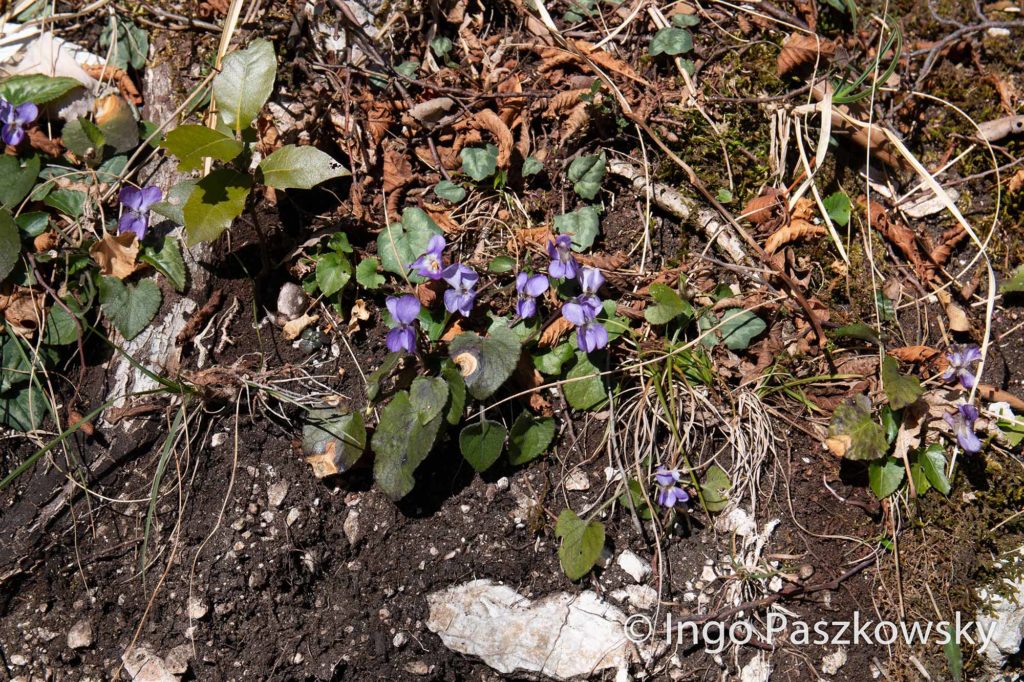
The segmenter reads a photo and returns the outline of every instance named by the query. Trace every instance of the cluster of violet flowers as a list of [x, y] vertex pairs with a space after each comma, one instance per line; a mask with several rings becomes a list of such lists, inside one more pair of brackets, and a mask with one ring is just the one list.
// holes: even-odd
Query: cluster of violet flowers
[[38, 109], [35, 104], [28, 102], [18, 105], [11, 104], [4, 98], [0, 97], [0, 138], [6, 145], [17, 146], [25, 136], [25, 126], [35, 120], [38, 115]]
[[[579, 266], [572, 254], [570, 235], [560, 235], [547, 243], [547, 252], [550, 258], [547, 275], [519, 272], [515, 280], [517, 317], [526, 320], [536, 316], [538, 309], [537, 300], [552, 286], [549, 277], [559, 280], [579, 279], [582, 292], [562, 306], [562, 316], [576, 327], [578, 348], [589, 353], [607, 346], [609, 339], [608, 331], [596, 319], [602, 308], [602, 302], [597, 293], [605, 280], [599, 269]], [[443, 294], [445, 309], [451, 314], [457, 313], [464, 317], [470, 316], [476, 298], [479, 275], [471, 267], [458, 262], [444, 266], [445, 238], [437, 234], [430, 239], [424, 252], [410, 265], [416, 274], [434, 281], [443, 280], [450, 286]], [[421, 307], [417, 297], [408, 294], [387, 298], [386, 304], [395, 324], [386, 337], [386, 345], [391, 352], [415, 352], [416, 335], [413, 323], [419, 314]]]
[[[953, 431], [959, 445], [965, 452], [973, 454], [981, 451], [981, 442], [975, 432], [975, 423], [979, 415], [978, 408], [968, 403], [959, 405], [956, 412], [944, 415], [944, 419]], [[971, 389], [975, 386], [977, 379], [972, 366], [983, 358], [978, 346], [968, 345], [952, 349], [947, 355], [949, 365], [943, 376], [946, 381], [957, 381], [965, 389]]]

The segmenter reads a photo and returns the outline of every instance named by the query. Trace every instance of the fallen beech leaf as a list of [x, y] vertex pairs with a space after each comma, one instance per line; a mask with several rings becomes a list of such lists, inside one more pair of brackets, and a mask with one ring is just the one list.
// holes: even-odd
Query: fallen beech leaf
[[436, 122], [446, 115], [455, 105], [455, 101], [448, 97], [437, 97], [414, 105], [408, 112], [415, 119], [420, 122], [432, 123]]
[[389, 146], [384, 153], [382, 188], [384, 192], [390, 195], [398, 189], [410, 183], [414, 177], [411, 163], [406, 154]]
[[758, 225], [767, 222], [784, 209], [784, 204], [779, 191], [773, 188], [765, 188], [762, 194], [749, 200], [738, 217], [745, 218], [752, 224]]
[[485, 109], [476, 113], [473, 120], [476, 126], [492, 134], [496, 138], [498, 149], [497, 164], [499, 168], [507, 168], [514, 148], [514, 138], [511, 131], [508, 127], [494, 111]]
[[542, 348], [550, 348], [556, 345], [559, 341], [567, 332], [573, 328], [573, 324], [563, 317], [558, 317], [543, 330], [538, 340], [538, 346]]
[[129, 276], [142, 267], [137, 262], [137, 258], [140, 247], [134, 233], [126, 232], [119, 235], [114, 235], [107, 233], [90, 248], [90, 255], [100, 267], [101, 274], [122, 280]]
[[319, 319], [319, 315], [304, 314], [302, 316], [288, 322], [283, 326], [282, 339], [289, 341], [296, 339], [304, 330]]
[[814, 35], [809, 35], [795, 31], [786, 41], [777, 59], [777, 75], [781, 77], [794, 72], [803, 67], [813, 67], [817, 64], [818, 71], [823, 70], [835, 53], [835, 45], [830, 41]]
[[512, 235], [507, 244], [508, 250], [514, 255], [518, 255], [523, 248], [533, 246], [541, 249], [545, 249], [547, 244], [552, 238], [551, 230], [547, 225], [538, 227], [515, 230]]
[[957, 332], [967, 332], [971, 330], [972, 326], [968, 317], [962, 307], [955, 303], [951, 303], [947, 304], [945, 309], [949, 320], [949, 326], [952, 331]]
[[766, 241], [764, 249], [769, 254], [775, 253], [778, 249], [787, 244], [809, 236], [813, 236], [825, 234], [826, 228], [822, 225], [816, 225], [805, 220], [799, 219], [794, 219], [789, 224], [779, 229], [770, 236]]
[[37, 127], [34, 127], [27, 130], [27, 134], [30, 146], [39, 151], [52, 156], [60, 156], [63, 152], [63, 146], [60, 138], [52, 139], [46, 135], [44, 131]]
[[[929, 364], [944, 365], [948, 363], [941, 351], [932, 347], [924, 345], [917, 345], [913, 346], [907, 346], [888, 349], [888, 353], [900, 361], [917, 364]], [[939, 367], [939, 369], [944, 369], [944, 367]]]

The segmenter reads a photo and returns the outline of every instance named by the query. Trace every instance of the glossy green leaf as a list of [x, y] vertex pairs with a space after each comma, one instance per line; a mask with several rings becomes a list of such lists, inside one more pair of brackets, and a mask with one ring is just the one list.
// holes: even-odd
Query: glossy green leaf
[[452, 425], [458, 424], [461, 420], [466, 402], [466, 385], [459, 369], [452, 363], [446, 360], [441, 370], [441, 375], [448, 387], [448, 402], [445, 417], [447, 422]]
[[41, 106], [59, 98], [77, 88], [83, 87], [82, 83], [73, 78], [65, 77], [52, 77], [39, 74], [15, 75], [0, 81], [0, 95], [10, 103], [16, 105], [31, 102]]
[[829, 428], [829, 436], [841, 442], [845, 449], [844, 458], [861, 461], [877, 460], [885, 456], [888, 446], [882, 427], [872, 417], [870, 399], [864, 395], [857, 395], [850, 400], [839, 405], [835, 410]]
[[88, 196], [84, 191], [60, 188], [56, 189], [49, 193], [43, 201], [46, 205], [51, 206], [67, 216], [76, 219], [82, 216]]
[[8, 393], [11, 389], [28, 384], [32, 378], [32, 349], [26, 348], [23, 341], [13, 335], [6, 334], [0, 337], [0, 384], [0, 394]]
[[382, 275], [378, 274], [378, 269], [380, 264], [377, 258], [369, 257], [362, 260], [357, 266], [355, 275], [358, 284], [367, 289], [374, 290], [379, 288], [384, 284], [385, 279]]
[[536, 417], [527, 412], [522, 412], [510, 428], [508, 448], [509, 452], [508, 459], [511, 464], [518, 466], [533, 460], [542, 455], [548, 448], [555, 434], [555, 423], [553, 418], [547, 417]]
[[642, 485], [635, 479], [630, 479], [627, 483], [625, 489], [618, 499], [620, 505], [626, 510], [633, 509], [642, 520], [650, 520], [652, 517], [652, 511], [643, 493]]
[[862, 322], [858, 322], [842, 326], [836, 329], [832, 334], [835, 338], [853, 338], [869, 342], [878, 345], [880, 341], [877, 331], [871, 326]]
[[274, 152], [260, 162], [259, 167], [262, 172], [264, 183], [277, 189], [308, 189], [333, 178], [350, 175], [349, 171], [329, 155], [312, 146], [285, 145]]
[[445, 380], [441, 378], [420, 376], [413, 380], [409, 390], [410, 401], [418, 413], [420, 422], [425, 424], [435, 419], [444, 409], [448, 401], [449, 390]]
[[183, 172], [200, 168], [207, 157], [226, 162], [232, 161], [242, 153], [243, 145], [235, 139], [218, 130], [200, 125], [182, 125], [168, 132], [161, 146], [179, 159], [178, 169]]
[[0, 424], [20, 432], [27, 432], [40, 428], [48, 410], [44, 393], [38, 386], [36, 382], [0, 394]]
[[163, 200], [153, 205], [151, 210], [179, 225], [185, 225], [185, 220], [183, 210], [185, 205], [196, 187], [196, 181], [191, 179], [184, 179], [172, 186]]
[[571, 234], [573, 250], [579, 252], [590, 248], [593, 244], [600, 231], [600, 221], [598, 208], [591, 206], [585, 206], [572, 212], [557, 216], [553, 220], [553, 224], [560, 234]]
[[822, 201], [830, 219], [836, 224], [842, 226], [848, 225], [851, 215], [851, 203], [849, 198], [844, 192], [840, 191], [825, 197]]
[[138, 71], [145, 66], [149, 50], [149, 39], [147, 31], [138, 26], [133, 22], [115, 15], [112, 22], [108, 21], [100, 35], [100, 47], [106, 50], [112, 48], [112, 61], [114, 66], [123, 69], [130, 67]]
[[277, 63], [273, 45], [264, 39], [256, 39], [247, 48], [230, 53], [223, 59], [221, 72], [213, 79], [213, 94], [217, 101], [220, 118], [226, 126], [238, 133], [251, 124], [271, 95], [276, 75]]
[[79, 117], [66, 123], [62, 131], [61, 139], [65, 147], [79, 157], [85, 159], [97, 159], [101, 157], [105, 143], [105, 136], [100, 128], [95, 123], [84, 117]]
[[343, 253], [330, 252], [320, 256], [317, 260], [315, 275], [318, 287], [323, 295], [329, 297], [342, 290], [350, 280], [354, 272], [349, 260]]
[[587, 355], [580, 350], [576, 354], [576, 362], [566, 375], [567, 381], [562, 387], [566, 400], [573, 409], [584, 411], [591, 410], [602, 404], [606, 400], [606, 396], [604, 384], [600, 376], [600, 370], [591, 363]]
[[210, 242], [218, 238], [244, 210], [252, 185], [252, 178], [246, 174], [229, 169], [220, 169], [214, 171], [198, 182], [185, 203], [182, 212], [189, 246], [202, 242]]
[[568, 342], [564, 342], [543, 353], [540, 353], [533, 356], [532, 360], [535, 368], [543, 374], [550, 376], [560, 374], [564, 364], [570, 361], [575, 355], [576, 349], [573, 343]]
[[144, 279], [134, 285], [127, 285], [113, 277], [104, 277], [100, 280], [99, 297], [103, 311], [109, 320], [125, 339], [129, 341], [134, 338], [146, 328], [158, 312], [162, 298], [160, 290], [152, 280]]
[[507, 433], [505, 427], [500, 423], [488, 420], [472, 422], [463, 428], [459, 437], [460, 450], [464, 457], [477, 472], [485, 471], [497, 460], [502, 451]]
[[15, 218], [15, 221], [21, 231], [27, 236], [33, 238], [46, 231], [50, 225], [49, 214], [39, 211], [31, 211], [22, 213]]
[[946, 475], [947, 463], [943, 447], [938, 444], [932, 444], [923, 449], [918, 456], [919, 463], [930, 484], [943, 495], [948, 496], [951, 490], [951, 484]]
[[505, 256], [498, 256], [491, 261], [488, 265], [488, 272], [496, 274], [502, 274], [510, 272], [515, 269], [515, 262], [511, 257]]
[[881, 369], [881, 375], [884, 388], [890, 407], [894, 410], [899, 410], [917, 401], [923, 393], [922, 385], [916, 377], [900, 374], [898, 360], [887, 354], [883, 359]]
[[576, 157], [570, 165], [568, 171], [568, 179], [573, 182], [574, 191], [582, 198], [592, 200], [597, 195], [606, 171], [606, 156], [603, 151], [597, 155]]
[[396, 501], [406, 496], [415, 486], [414, 472], [427, 456], [432, 448], [442, 421], [440, 416], [425, 424], [420, 423], [419, 413], [413, 405], [407, 392], [402, 391], [396, 394], [381, 412], [380, 420], [372, 437], [371, 444], [376, 457], [374, 463], [374, 479], [389, 498]]
[[524, 161], [521, 173], [524, 178], [539, 173], [544, 170], [544, 164], [533, 156], [528, 156]]
[[[47, 314], [43, 334], [44, 343], [51, 345], [64, 345], [73, 343], [78, 340], [79, 329], [74, 316], [58, 304], [54, 303]], [[65, 299], [65, 303], [71, 310], [76, 310], [78, 306], [73, 299]]]
[[999, 286], [999, 291], [1004, 294], [1011, 293], [1019, 293], [1024, 292], [1024, 264], [1016, 268], [1010, 278], [1002, 282]]
[[493, 144], [489, 144], [484, 147], [468, 147], [461, 150], [460, 155], [462, 162], [462, 170], [470, 177], [479, 182], [493, 175], [497, 168], [497, 158], [498, 150]]
[[453, 43], [450, 38], [443, 36], [438, 36], [431, 40], [429, 44], [432, 52], [438, 57], [443, 57], [451, 51], [453, 47]]
[[905, 477], [905, 467], [899, 459], [892, 457], [882, 460], [869, 462], [868, 468], [869, 486], [879, 500], [885, 499], [894, 493], [901, 485]]
[[187, 284], [187, 269], [183, 259], [180, 245], [177, 239], [167, 234], [163, 239], [160, 250], [148, 245], [144, 246], [140, 260], [148, 263], [164, 275], [177, 292], [183, 292]]
[[605, 542], [605, 530], [603, 524], [596, 521], [586, 522], [569, 509], [564, 509], [557, 519], [555, 531], [557, 537], [562, 538], [558, 553], [561, 565], [566, 576], [572, 580], [578, 580], [588, 573], [600, 558]]

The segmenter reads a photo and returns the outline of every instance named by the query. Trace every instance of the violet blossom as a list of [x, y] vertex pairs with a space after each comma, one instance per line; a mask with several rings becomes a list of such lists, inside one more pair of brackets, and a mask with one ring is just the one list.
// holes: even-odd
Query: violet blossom
[[949, 366], [942, 377], [947, 381], [957, 379], [964, 388], [969, 389], [974, 387], [976, 379], [971, 366], [983, 358], [978, 346], [970, 345], [961, 347], [951, 350], [947, 355]]
[[0, 123], [3, 127], [0, 131], [0, 137], [6, 145], [17, 146], [25, 136], [24, 126], [35, 120], [38, 114], [38, 109], [35, 104], [28, 102], [15, 106], [0, 97]]
[[666, 508], [672, 508], [679, 504], [685, 504], [691, 498], [685, 490], [677, 485], [681, 479], [681, 472], [677, 469], [669, 469], [663, 465], [656, 469], [655, 478], [659, 489], [656, 495], [656, 500], [658, 504]]
[[449, 266], [442, 271], [443, 278], [452, 288], [444, 292], [444, 302], [446, 310], [450, 313], [458, 312], [464, 317], [468, 317], [472, 310], [477, 292], [473, 290], [479, 279], [479, 275], [471, 267], [458, 263]]
[[416, 348], [416, 332], [412, 324], [420, 313], [420, 303], [415, 296], [406, 294], [400, 297], [387, 297], [386, 306], [396, 325], [388, 333], [386, 337], [386, 344], [390, 352], [405, 351], [409, 353], [414, 353]]
[[432, 280], [438, 280], [442, 278], [443, 264], [443, 254], [446, 244], [444, 237], [439, 235], [434, 235], [429, 240], [426, 249], [423, 254], [412, 263], [411, 267], [415, 269], [416, 274]]
[[123, 187], [119, 194], [119, 200], [124, 208], [119, 221], [119, 233], [131, 232], [135, 234], [139, 240], [143, 238], [148, 227], [148, 215], [152, 206], [162, 199], [162, 191], [154, 185], [139, 189], [131, 187]]
[[589, 308], [595, 317], [601, 310], [601, 300], [596, 294], [605, 281], [605, 278], [599, 269], [585, 266], [580, 271], [580, 284], [583, 291], [576, 299], [580, 304]]
[[577, 274], [578, 268], [571, 249], [571, 237], [567, 235], [559, 235], [547, 243], [547, 252], [551, 260], [548, 271], [551, 276], [557, 279], [574, 279]]
[[960, 446], [966, 453], [978, 453], [981, 449], [981, 443], [974, 431], [975, 423], [979, 415], [977, 408], [969, 404], [960, 404], [956, 413], [944, 415], [944, 419], [952, 429]]
[[542, 295], [549, 287], [548, 278], [542, 274], [529, 275], [524, 272], [519, 272], [516, 278], [516, 290], [518, 294], [516, 309], [517, 315], [523, 319], [528, 319], [534, 316], [537, 310], [536, 298]]
[[599, 300], [595, 311], [588, 302], [581, 302], [575, 299], [564, 304], [562, 308], [562, 316], [577, 328], [577, 342], [580, 349], [587, 353], [603, 348], [608, 344], [609, 336], [607, 331], [596, 319], [596, 311], [601, 309]]

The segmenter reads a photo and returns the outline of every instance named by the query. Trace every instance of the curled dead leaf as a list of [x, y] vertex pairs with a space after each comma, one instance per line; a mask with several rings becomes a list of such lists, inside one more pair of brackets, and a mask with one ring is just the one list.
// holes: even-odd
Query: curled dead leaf
[[824, 443], [830, 451], [837, 457], [840, 458], [844, 457], [852, 444], [852, 438], [846, 434], [836, 436], [827, 438]]
[[3, 310], [4, 316], [10, 331], [16, 335], [30, 340], [42, 326], [45, 320], [45, 311], [43, 307], [43, 297], [27, 288], [18, 288], [10, 296], [6, 297], [6, 303], [0, 306]]
[[316, 478], [321, 479], [340, 473], [339, 463], [336, 451], [336, 443], [332, 440], [325, 444], [323, 452], [305, 458], [305, 461], [311, 466], [313, 473]]
[[304, 330], [319, 319], [319, 315], [305, 314], [286, 323], [283, 328], [282, 335], [283, 339], [289, 341], [296, 339]]
[[524, 354], [520, 358], [514, 373], [515, 380], [520, 389], [531, 392], [527, 395], [526, 400], [530, 410], [542, 416], [549, 416], [553, 415], [553, 409], [549, 401], [538, 391], [544, 384], [543, 376], [533, 365], [528, 355]]
[[353, 304], [347, 326], [347, 333], [350, 335], [360, 331], [360, 323], [369, 319], [370, 314], [366, 306], [365, 300], [360, 298], [356, 300]]
[[127, 72], [123, 69], [112, 65], [92, 64], [83, 64], [78, 64], [88, 75], [97, 80], [108, 80], [114, 83], [122, 95], [128, 100], [137, 105], [143, 104], [143, 97]]
[[101, 274], [115, 277], [122, 280], [144, 267], [136, 262], [140, 247], [135, 234], [130, 232], [126, 232], [119, 235], [104, 233], [103, 237], [90, 247], [90, 255], [99, 266]]
[[58, 245], [60, 240], [57, 232], [53, 230], [47, 230], [36, 236], [33, 241], [33, 246], [36, 253], [41, 253], [53, 249]]
[[826, 234], [826, 228], [822, 225], [817, 225], [801, 219], [795, 219], [785, 226], [779, 229], [770, 236], [766, 241], [764, 249], [767, 253], [771, 254], [775, 253], [778, 249], [787, 244], [806, 237]]
[[542, 249], [546, 248], [547, 243], [552, 239], [552, 234], [549, 226], [540, 226], [538, 227], [521, 229], [513, 231], [511, 237], [507, 243], [507, 248], [513, 255], [517, 255], [525, 248], [537, 248]]
[[785, 206], [780, 192], [773, 188], [765, 188], [760, 195], [748, 201], [739, 217], [745, 218], [751, 223], [757, 225], [767, 222], [782, 212]]
[[946, 305], [945, 311], [949, 320], [949, 326], [952, 331], [957, 332], [969, 332], [972, 328], [971, 323], [966, 313], [962, 307], [955, 303], [951, 302]]
[[497, 164], [499, 168], [507, 168], [515, 145], [515, 141], [510, 129], [495, 112], [489, 109], [485, 109], [476, 113], [474, 117], [474, 124], [479, 128], [485, 130], [493, 135], [497, 142], [498, 149]]
[[422, 123], [435, 123], [445, 116], [455, 105], [455, 101], [448, 97], [436, 97], [414, 105], [408, 112], [413, 118]]

